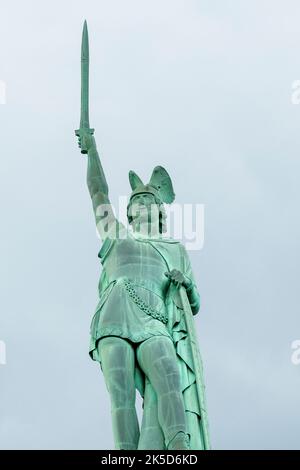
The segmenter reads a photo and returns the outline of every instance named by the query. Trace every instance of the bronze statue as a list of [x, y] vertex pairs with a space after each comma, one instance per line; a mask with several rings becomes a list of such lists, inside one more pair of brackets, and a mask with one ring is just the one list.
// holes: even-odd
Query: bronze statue
[[[80, 128], [76, 132], [82, 153], [88, 155], [87, 182], [93, 206], [97, 227], [103, 242], [99, 255], [103, 267], [99, 285], [99, 300], [91, 325], [90, 357], [100, 363], [110, 397], [113, 431], [116, 449], [209, 449], [209, 442], [202, 368], [194, 326], [194, 317], [200, 306], [200, 299], [195, 283], [190, 261], [185, 248], [180, 242], [164, 236], [166, 229], [166, 214], [163, 205], [172, 203], [175, 197], [171, 179], [166, 170], [160, 166], [155, 168], [148, 183], [144, 184], [135, 172], [130, 171], [129, 178], [132, 190], [127, 209], [129, 228], [117, 220], [110, 202], [108, 186], [96, 146], [93, 129], [89, 126], [88, 103], [89, 57], [87, 25], [85, 21], [82, 42], [82, 83]], [[143, 417], [140, 430], [135, 407], [136, 388], [143, 398]]]

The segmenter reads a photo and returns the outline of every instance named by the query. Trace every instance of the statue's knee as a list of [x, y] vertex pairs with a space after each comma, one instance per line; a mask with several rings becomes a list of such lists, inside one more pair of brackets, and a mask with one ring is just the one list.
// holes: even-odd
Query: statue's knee
[[121, 338], [115, 337], [104, 337], [99, 342], [98, 349], [100, 354], [102, 369], [108, 391], [110, 395], [111, 402], [114, 407], [131, 406], [135, 401], [134, 365], [134, 352], [129, 342]]
[[167, 356], [162, 356], [164, 357], [161, 357], [155, 361], [154, 366], [158, 369], [156, 370], [164, 376], [164, 377], [173, 375], [175, 377], [180, 375], [178, 367], [177, 362], [173, 360], [174, 359]]
[[126, 408], [126, 407], [130, 408], [134, 406], [135, 406], [135, 394], [136, 393], [131, 390], [122, 390], [118, 388], [113, 388], [110, 393], [111, 401], [113, 407], [116, 408]]
[[144, 402], [145, 406], [150, 408], [157, 407], [157, 395], [154, 388], [148, 378], [147, 377], [145, 381], [145, 385]]
[[135, 404], [135, 389], [134, 376], [127, 371], [126, 369], [122, 368], [115, 368], [108, 373], [106, 378], [107, 386], [108, 390], [110, 394], [111, 401], [114, 407], [121, 407], [126, 406], [130, 407]]

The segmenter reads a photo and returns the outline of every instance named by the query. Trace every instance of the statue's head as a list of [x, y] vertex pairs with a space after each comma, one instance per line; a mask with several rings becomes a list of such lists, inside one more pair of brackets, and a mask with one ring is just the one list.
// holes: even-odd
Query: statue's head
[[164, 203], [173, 203], [175, 196], [171, 179], [166, 170], [160, 166], [154, 167], [149, 183], [145, 185], [135, 172], [131, 171], [129, 173], [129, 179], [132, 190], [127, 208], [127, 213], [128, 221], [134, 228], [143, 224], [152, 225], [157, 223], [159, 227], [159, 232], [162, 233], [166, 231], [166, 215], [164, 207]]

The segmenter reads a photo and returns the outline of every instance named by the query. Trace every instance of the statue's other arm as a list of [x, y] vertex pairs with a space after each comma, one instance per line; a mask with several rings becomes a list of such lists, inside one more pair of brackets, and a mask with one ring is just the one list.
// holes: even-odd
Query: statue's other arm
[[194, 282], [194, 281], [189, 278], [190, 282], [186, 288], [186, 291], [191, 308], [192, 311], [194, 315], [198, 313], [200, 309], [200, 296], [195, 283]]
[[184, 259], [185, 271], [184, 273], [186, 281], [185, 280], [184, 286], [186, 289], [187, 296], [191, 307], [191, 309], [194, 315], [198, 313], [200, 309], [200, 296], [196, 284], [194, 274], [192, 269], [190, 260], [187, 251], [183, 245]]
[[177, 287], [183, 286], [186, 290], [191, 309], [194, 315], [199, 312], [200, 306], [200, 296], [197, 289], [194, 279], [193, 273], [190, 264], [188, 259], [188, 269], [185, 269], [184, 273], [177, 269], [173, 269], [164, 273]]

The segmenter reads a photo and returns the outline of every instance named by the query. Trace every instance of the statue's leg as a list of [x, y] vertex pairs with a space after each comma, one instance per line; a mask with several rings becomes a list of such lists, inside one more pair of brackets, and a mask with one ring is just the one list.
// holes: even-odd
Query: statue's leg
[[124, 450], [137, 449], [139, 437], [139, 427], [135, 404], [136, 395], [134, 378], [135, 364], [135, 354], [132, 345], [124, 339], [118, 337], [110, 336], [99, 339], [98, 348], [101, 361], [101, 365], [107, 388], [110, 394], [112, 422], [115, 444], [115, 448]]
[[145, 388], [143, 404], [143, 417], [142, 419], [140, 437], [138, 447], [139, 450], [164, 450], [165, 448], [164, 435], [162, 429], [158, 420], [158, 406], [157, 395], [152, 385], [146, 376], [145, 383]]
[[[169, 338], [162, 336], [155, 336], [146, 340], [139, 345], [137, 349], [137, 359], [141, 368], [149, 379], [157, 395], [158, 405], [158, 420], [162, 429], [164, 434], [165, 444], [167, 448], [188, 448], [188, 438], [183, 397], [181, 389], [181, 380], [180, 373], [177, 362], [176, 352], [173, 342]], [[179, 447], [172, 447], [173, 444]]]

